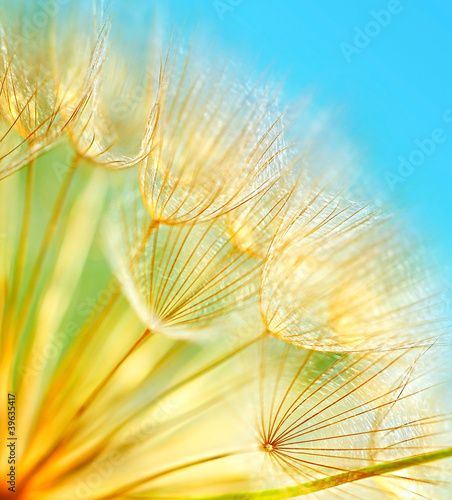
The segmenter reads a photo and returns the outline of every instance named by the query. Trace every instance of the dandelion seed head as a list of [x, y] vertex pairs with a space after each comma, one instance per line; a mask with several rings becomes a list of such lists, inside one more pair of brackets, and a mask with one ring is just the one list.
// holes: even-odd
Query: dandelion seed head
[[[22, 10], [17, 20], [0, 28], [0, 366], [2, 391], [17, 395], [17, 428], [20, 432], [18, 498], [35, 500], [139, 498], [295, 497], [322, 498], [449, 498], [452, 484], [447, 479], [452, 451], [446, 323], [438, 317], [436, 288], [417, 244], [380, 209], [361, 201], [339, 178], [330, 142], [321, 140], [317, 123], [308, 124], [301, 141], [292, 140], [287, 114], [282, 113], [275, 86], [233, 64], [185, 48], [183, 42], [152, 41], [146, 58], [133, 60], [128, 44], [111, 44], [111, 20], [100, 3], [94, 17], [75, 3], [60, 10], [51, 24], [24, 43], [21, 24], [32, 11]], [[63, 182], [48, 182], [56, 159], [69, 167]], [[75, 159], [71, 168], [66, 158], [68, 149]], [[6, 428], [1, 428], [0, 441], [6, 442]], [[9, 469], [0, 462], [3, 477]], [[2, 482], [0, 496], [7, 496]]]

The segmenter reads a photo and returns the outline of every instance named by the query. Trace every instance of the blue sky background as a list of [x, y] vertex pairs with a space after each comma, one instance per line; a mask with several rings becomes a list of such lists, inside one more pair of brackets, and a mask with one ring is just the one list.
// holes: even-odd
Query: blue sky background
[[[314, 92], [315, 103], [321, 109], [340, 109], [340, 117], [334, 121], [358, 149], [366, 168], [372, 172], [375, 182], [397, 205], [408, 208], [412, 225], [436, 247], [445, 268], [445, 280], [452, 291], [452, 162], [452, 113], [444, 121], [444, 113], [452, 107], [452, 70], [451, 63], [452, 41], [452, 3], [447, 0], [384, 0], [339, 2], [335, 0], [287, 0], [283, 2], [255, 0], [167, 0], [164, 9], [168, 24], [180, 27], [183, 23], [188, 31], [194, 26], [245, 63], [258, 61], [257, 69], [263, 71], [270, 66], [286, 80], [283, 99], [294, 102], [305, 91]], [[147, 0], [113, 0], [113, 7], [121, 20], [144, 32], [149, 30], [149, 18], [158, 2]], [[442, 140], [434, 144], [434, 153], [413, 156], [415, 164], [410, 175], [404, 177], [398, 172], [400, 155], [407, 159], [419, 146], [415, 143], [432, 137], [432, 133]], [[390, 19], [383, 14], [385, 26], [376, 26], [373, 12], [393, 10]], [[355, 44], [354, 39], [359, 30], [372, 36]], [[399, 175], [392, 189], [387, 174]]]

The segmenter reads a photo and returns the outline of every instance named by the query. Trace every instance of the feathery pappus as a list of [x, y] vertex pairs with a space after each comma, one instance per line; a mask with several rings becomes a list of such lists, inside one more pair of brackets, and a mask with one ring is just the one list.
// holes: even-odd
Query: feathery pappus
[[266, 76], [258, 77], [221, 58], [197, 57], [195, 37], [188, 45], [176, 37], [153, 39], [139, 65], [114, 39], [115, 22], [101, 5], [62, 5], [45, 26], [26, 31], [35, 6], [25, 0], [18, 11], [0, 3], [0, 293], [2, 421], [0, 498], [22, 500], [194, 499], [320, 499], [451, 498], [452, 446], [449, 324], [438, 306], [441, 292], [423, 246], [398, 222], [396, 215], [350, 190], [312, 162], [308, 145], [292, 135], [292, 124], [282, 109], [278, 86]]

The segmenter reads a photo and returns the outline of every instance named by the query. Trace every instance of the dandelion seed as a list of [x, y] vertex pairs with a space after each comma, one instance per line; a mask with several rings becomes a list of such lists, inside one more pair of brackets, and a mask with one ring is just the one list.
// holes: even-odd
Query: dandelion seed
[[284, 232], [284, 236], [276, 238], [264, 268], [260, 292], [262, 313], [269, 330], [278, 337], [301, 347], [335, 351], [364, 350], [426, 344], [447, 331], [447, 326], [428, 312], [437, 299], [429, 271], [420, 265], [421, 259], [413, 243], [400, 239], [392, 222], [368, 208], [332, 196], [329, 200], [316, 194]]
[[[260, 408], [256, 421], [261, 449], [267, 458], [263, 465], [267, 469], [268, 488], [292, 483], [303, 484], [344, 472], [387, 462], [419, 453], [440, 449], [450, 441], [450, 415], [429, 413], [433, 410], [425, 402], [432, 398], [439, 384], [445, 384], [444, 380], [428, 385], [432, 370], [427, 352], [417, 349], [378, 354], [326, 354], [313, 351], [302, 351], [269, 337], [262, 341], [263, 346], [254, 348], [260, 359], [256, 368], [260, 373], [259, 386], [255, 388], [255, 396], [259, 401], [252, 405], [253, 409]], [[373, 483], [373, 488], [381, 492], [381, 484], [389, 491], [385, 476]], [[414, 480], [416, 476], [415, 470], [410, 488], [424, 488]], [[388, 483], [397, 483], [397, 479], [389, 479]], [[409, 472], [399, 474], [402, 480]], [[362, 485], [363, 492], [370, 485]], [[282, 476], [277, 472], [282, 470], [286, 473]]]
[[109, 247], [108, 253], [126, 294], [143, 322], [150, 330], [173, 335], [187, 335], [189, 330], [196, 330], [227, 317], [228, 313], [242, 309], [248, 304], [257, 300], [258, 279], [262, 264], [250, 255], [238, 251], [231, 243], [227, 225], [223, 219], [214, 219], [210, 221], [173, 226], [155, 222], [145, 210], [137, 193], [135, 199], [131, 190], [128, 201], [123, 203], [114, 219], [110, 223], [108, 231]]
[[180, 55], [170, 53], [162, 73], [162, 88], [152, 154], [143, 162], [140, 171], [140, 184], [143, 200], [154, 220], [175, 223], [200, 221], [221, 215], [246, 202], [271, 185], [281, 174], [284, 148], [279, 140], [282, 133], [279, 116], [272, 113], [273, 98], [270, 90], [265, 88], [261, 97], [258, 88], [249, 84], [230, 83], [237, 81], [232, 70], [223, 67], [215, 68], [198, 67], [188, 55], [184, 60]]
[[112, 52], [100, 69], [94, 84], [91, 98], [84, 107], [78, 120], [74, 121], [70, 129], [71, 140], [79, 155], [98, 165], [114, 169], [131, 167], [148, 157], [153, 145], [152, 141], [158, 115], [159, 101], [159, 67], [156, 63], [148, 64], [149, 70], [143, 78], [138, 78], [139, 70], [135, 61], [127, 61], [127, 56], [112, 50], [110, 46], [105, 48]]
[[[54, 30], [53, 35], [41, 30], [33, 33], [32, 38], [23, 40], [19, 37], [13, 35], [5, 27], [0, 26], [1, 47], [0, 56], [0, 107], [2, 114], [0, 125], [0, 179], [10, 175], [27, 165], [56, 144], [62, 137], [70, 123], [76, 121], [91, 97], [95, 80], [104, 58], [103, 47], [107, 28], [103, 26], [96, 32], [94, 39], [78, 35], [76, 29], [65, 33], [66, 37], [61, 38]], [[74, 42], [74, 36], [78, 41], [79, 53], [74, 54], [73, 50], [68, 52], [66, 44]], [[60, 57], [65, 61], [63, 66]]]

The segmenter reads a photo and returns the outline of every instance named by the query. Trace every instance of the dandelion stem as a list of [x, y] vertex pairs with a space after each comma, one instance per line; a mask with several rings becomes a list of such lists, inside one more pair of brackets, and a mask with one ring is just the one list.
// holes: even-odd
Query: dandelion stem
[[168, 388], [139, 410], [129, 415], [127, 419], [114, 428], [103, 440], [107, 442], [126, 425], [139, 417], [140, 414], [156, 406], [166, 398], [188, 384], [213, 370], [234, 357], [234, 356], [243, 351], [263, 338], [267, 334], [266, 330], [265, 332], [215, 360], [178, 382]]
[[14, 305], [16, 303], [20, 288], [28, 239], [30, 225], [33, 187], [34, 167], [34, 162], [28, 166], [27, 172], [22, 224], [14, 266], [11, 290], [8, 298], [9, 307], [6, 307], [3, 328], [7, 345], [4, 348], [4, 352], [5, 360], [11, 359], [11, 355], [10, 350], [13, 346], [15, 336], [9, 331], [13, 317]]
[[108, 383], [123, 364], [129, 357], [143, 342], [151, 333], [149, 329], [146, 329], [142, 335], [133, 345], [129, 350], [121, 359], [102, 381], [95, 389], [88, 398], [85, 402], [79, 409], [76, 413], [72, 421], [75, 422], [80, 419], [87, 410], [96, 399]]
[[11, 291], [11, 303], [14, 304], [17, 299], [18, 294], [22, 277], [23, 269], [30, 225], [33, 187], [34, 169], [34, 163], [31, 163], [28, 167], [27, 172], [26, 185], [24, 201], [24, 207], [22, 224], [20, 237], [15, 262], [12, 290]]
[[[1, 382], [0, 386], [2, 395], [8, 393], [13, 375], [11, 368], [17, 335], [11, 328], [11, 324], [13, 320], [16, 300], [19, 294], [21, 284], [30, 225], [32, 200], [34, 169], [34, 164], [32, 161], [27, 168], [26, 184], [24, 196], [24, 205], [21, 230], [18, 245], [14, 266], [11, 289], [8, 294], [5, 301], [4, 316], [0, 318], [1, 338], [1, 342], [2, 348], [0, 357], [1, 361], [0, 376]], [[2, 442], [6, 439], [5, 433], [6, 429], [0, 430]]]
[[[151, 332], [147, 329], [142, 336], [126, 354], [101, 383], [97, 387], [74, 416], [68, 427], [58, 440], [55, 446], [55, 449], [49, 450], [49, 456], [42, 459], [46, 462], [59, 449], [70, 439], [71, 433], [75, 428], [75, 424], [97, 397], [119, 368], [148, 335]], [[120, 286], [116, 283], [116, 279], [112, 279], [106, 289], [111, 289], [113, 284], [113, 290], [109, 299], [106, 304], [102, 304], [102, 298], [100, 298], [94, 307], [91, 315], [87, 318], [77, 336], [79, 344], [86, 350], [87, 344], [86, 337], [90, 332], [95, 330], [109, 312], [116, 302], [120, 295]], [[66, 379], [65, 383], [63, 374], [59, 376], [60, 383], [44, 397], [41, 408], [46, 406], [45, 401], [54, 400], [64, 389], [66, 393], [70, 391], [70, 385]], [[155, 227], [160, 223], [153, 220], [148, 227], [146, 233], [141, 242], [137, 253], [134, 258], [138, 258], [140, 254], [144, 251], [146, 243]], [[66, 366], [70, 365], [73, 367], [77, 361], [77, 356], [73, 355], [74, 350], [72, 350], [72, 356], [69, 352], [69, 358], [66, 362]], [[45, 462], [33, 468], [32, 474], [37, 472]], [[31, 474], [28, 474], [25, 479], [27, 479]], [[88, 344], [90, 339], [88, 336]]]
[[256, 451], [256, 449], [247, 449], [245, 450], [239, 450], [206, 457], [177, 465], [137, 480], [122, 488], [112, 493], [98, 497], [95, 500], [111, 499], [120, 497], [123, 498], [125, 494], [127, 494], [139, 487], [155, 480], [170, 474], [183, 470], [199, 465], [241, 454], [252, 453]]
[[[138, 417], [144, 412], [146, 412], [155, 407], [166, 398], [191, 382], [199, 378], [225, 363], [239, 353], [245, 350], [267, 335], [268, 331], [264, 331], [263, 333], [213, 361], [200, 369], [171, 386], [158, 395], [152, 400], [136, 411], [128, 415], [126, 419], [113, 428], [109, 433], [104, 436], [96, 446], [97, 449], [90, 454], [90, 459], [93, 460], [103, 452], [108, 444], [115, 435], [128, 424]], [[71, 469], [73, 470], [83, 465], [85, 458], [81, 457], [78, 461], [71, 462]], [[121, 449], [121, 453], [127, 452], [127, 447]], [[56, 476], [54, 479], [61, 476]]]
[[[409, 457], [353, 470], [319, 479], [293, 486], [262, 491], [254, 491], [231, 494], [199, 497], [194, 497], [190, 500], [283, 500], [285, 499], [317, 492], [349, 483], [358, 481], [373, 477], [391, 473], [415, 466], [420, 466], [435, 461], [452, 457], [452, 447], [436, 451], [414, 455]], [[183, 500], [173, 496], [172, 500]]]
[[65, 177], [56, 201], [41, 244], [37, 258], [35, 262], [27, 289], [27, 293], [21, 306], [18, 312], [19, 318], [18, 320], [17, 331], [24, 335], [24, 330], [33, 305], [36, 298], [35, 293], [44, 265], [50, 245], [52, 241], [72, 181], [78, 165], [82, 159], [77, 155], [75, 155]]
[[[58, 367], [58, 371], [56, 376], [57, 380], [54, 385], [49, 387], [48, 391], [43, 397], [42, 408], [49, 408], [51, 403], [57, 403], [57, 398], [61, 398], [64, 392], [69, 392], [77, 382], [73, 380], [67, 380], [65, 374], [69, 370], [75, 368], [83, 353], [87, 351], [91, 341], [95, 336], [90, 334], [95, 331], [108, 315], [111, 311], [120, 296], [120, 287], [113, 278], [104, 290], [113, 289], [108, 301], [104, 302], [104, 298], [100, 297], [94, 306], [92, 312], [84, 322], [77, 333], [76, 341], [70, 350], [66, 352]], [[114, 284], [114, 288], [110, 285]]]
[[69, 441], [76, 429], [76, 424], [94, 402], [115, 374], [129, 357], [143, 342], [152, 332], [147, 328], [141, 336], [126, 353], [113, 368], [95, 388], [74, 415], [69, 424], [57, 441], [55, 445], [27, 472], [22, 481], [23, 486], [19, 488], [22, 489], [28, 482], [55, 454], [59, 450]]
[[[95, 336], [90, 334], [96, 330], [112, 309], [121, 295], [121, 288], [116, 278], [112, 278], [107, 286], [104, 290], [111, 290], [109, 299], [105, 302], [104, 298], [101, 294], [92, 309], [91, 313], [85, 320], [77, 334], [77, 343], [66, 354], [59, 366], [60, 373], [64, 372], [68, 366], [74, 368], [81, 356], [87, 349], [91, 341]], [[57, 397], [62, 397], [63, 391], [70, 392], [71, 388], [77, 383], [75, 379], [70, 383], [64, 376], [60, 375], [57, 382], [47, 393], [43, 398], [42, 408], [48, 407], [49, 400], [54, 403]], [[142, 240], [139, 248], [134, 258], [135, 262], [144, 250], [147, 242], [153, 230], [159, 223], [153, 220], [149, 225], [145, 235]]]

